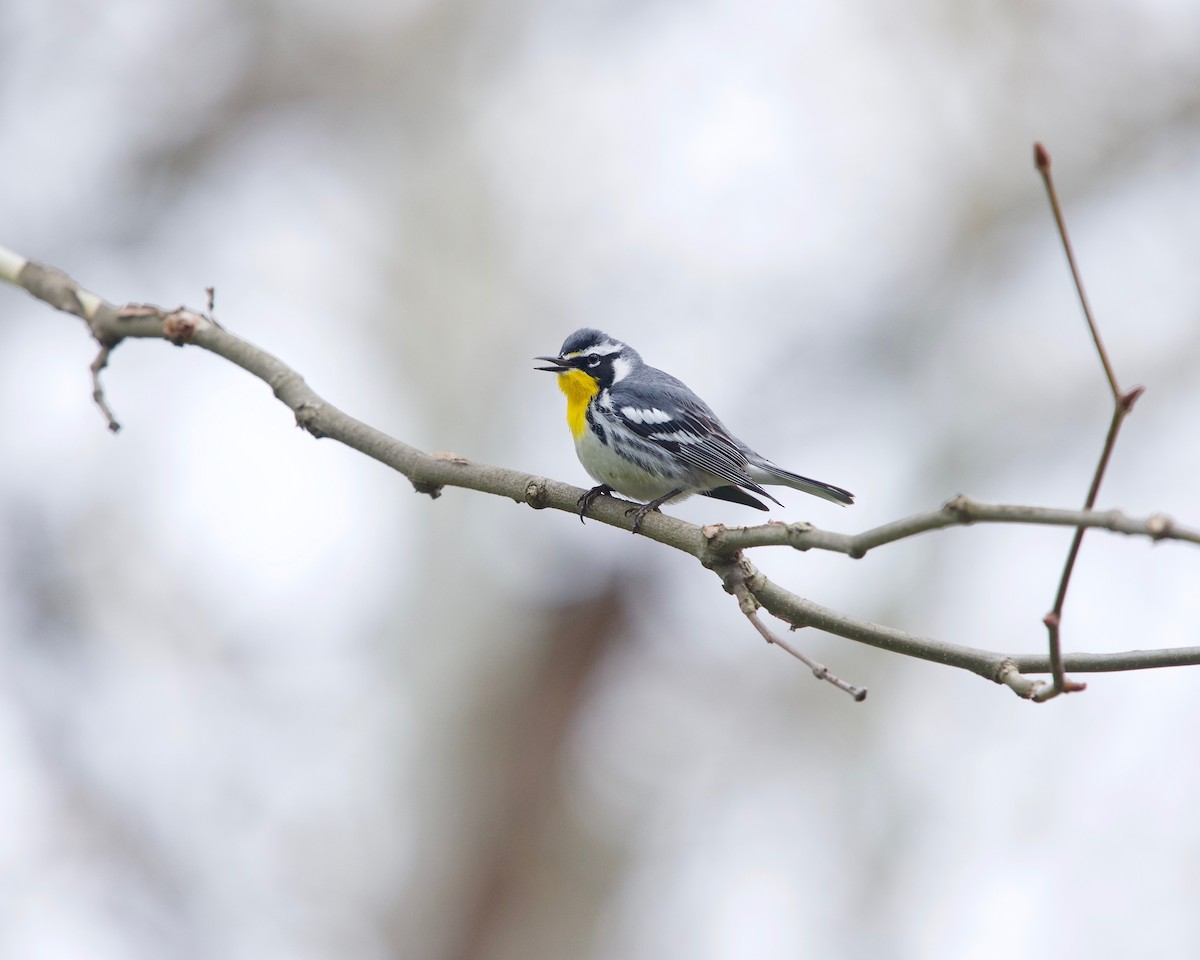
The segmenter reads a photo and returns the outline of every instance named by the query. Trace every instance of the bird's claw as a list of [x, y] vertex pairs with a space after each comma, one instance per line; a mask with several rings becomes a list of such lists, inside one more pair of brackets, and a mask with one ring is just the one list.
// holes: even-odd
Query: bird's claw
[[651, 512], [660, 512], [658, 506], [652, 503], [637, 507], [633, 507], [625, 511], [626, 516], [634, 515], [631, 532], [635, 534], [640, 533], [641, 524], [645, 516]]
[[581, 523], [583, 523], [586, 512], [590, 508], [592, 504], [599, 496], [611, 494], [613, 489], [604, 483], [590, 489], [578, 499], [577, 504]]

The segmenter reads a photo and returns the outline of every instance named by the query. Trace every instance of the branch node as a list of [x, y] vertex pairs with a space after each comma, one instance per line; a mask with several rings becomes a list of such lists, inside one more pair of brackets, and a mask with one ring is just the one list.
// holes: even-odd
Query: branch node
[[442, 485], [425, 481], [413, 479], [412, 482], [415, 493], [428, 495], [432, 499], [436, 499], [440, 497], [443, 489]]
[[1146, 519], [1146, 528], [1152, 540], [1157, 542], [1174, 534], [1174, 522], [1172, 518], [1164, 514], [1156, 514]]
[[718, 565], [728, 562], [730, 558], [730, 551], [722, 546], [727, 527], [721, 523], [704, 525], [700, 530], [704, 543], [699, 555], [700, 562], [710, 569], [715, 569]]
[[745, 585], [752, 593], [757, 594], [770, 584], [765, 575], [760, 571], [755, 568], [751, 568], [751, 572], [747, 573], [744, 577], [742, 581]]
[[[737, 534], [745, 532], [748, 528], [731, 528], [719, 523], [700, 526], [700, 534], [704, 541], [697, 555], [699, 562], [707, 568], [718, 572], [724, 567], [732, 562], [736, 564], [737, 559], [742, 553], [736, 545]], [[731, 531], [733, 533], [734, 545], [729, 543]], [[724, 580], [725, 574], [720, 574]], [[731, 592], [727, 586], [727, 592]]]
[[548, 504], [547, 479], [540, 477], [534, 477], [527, 481], [524, 492], [524, 502], [536, 510], [544, 509]]
[[[759, 609], [760, 604], [750, 591], [746, 589], [739, 590], [735, 588], [733, 592], [737, 599], [740, 611], [748, 617], [754, 617]], [[774, 637], [768, 634], [763, 634], [768, 643], [774, 643]]]
[[956, 518], [964, 525], [969, 525], [975, 521], [975, 503], [966, 494], [958, 494], [943, 504], [942, 510]]
[[1033, 693], [1030, 699], [1037, 703], [1044, 703], [1064, 693], [1079, 692], [1086, 690], [1088, 685], [1064, 677], [1061, 684], [1041, 684]]
[[1128, 413], [1136, 402], [1146, 390], [1143, 386], [1135, 386], [1125, 393], [1121, 395], [1118, 401], [1118, 405], [1123, 415]]
[[996, 683], [1009, 686], [1021, 699], [1034, 699], [1043, 688], [1047, 686], [1044, 681], [1032, 679], [1021, 673], [1017, 664], [1012, 660], [1007, 658], [1002, 661], [993, 678]]
[[[409, 477], [416, 492], [428, 495], [433, 499], [440, 497], [445, 484]], [[436, 451], [429, 454], [430, 459], [461, 466], [471, 466], [471, 461], [457, 454], [447, 451]]]
[[176, 346], [183, 346], [192, 341], [203, 319], [197, 315], [180, 307], [163, 316], [163, 332], [166, 339]]
[[196, 334], [206, 322], [206, 318], [181, 306], [172, 311], [166, 311], [152, 304], [134, 304], [130, 303], [119, 309], [117, 316], [118, 320], [144, 319], [150, 317], [162, 320], [163, 337], [178, 347], [193, 341]]
[[807, 540], [808, 536], [815, 528], [811, 522], [800, 521], [785, 525], [787, 544], [798, 551], [806, 552], [811, 548], [811, 544]]
[[295, 408], [295, 414], [296, 426], [317, 439], [321, 439], [327, 436], [319, 426], [320, 410], [319, 405], [302, 400]]

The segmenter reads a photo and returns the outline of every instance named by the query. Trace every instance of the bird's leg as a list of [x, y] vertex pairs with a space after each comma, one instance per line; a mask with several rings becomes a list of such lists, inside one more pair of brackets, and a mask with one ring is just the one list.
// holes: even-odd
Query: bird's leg
[[590, 489], [578, 499], [577, 504], [581, 523], [584, 522], [584, 516], [592, 504], [599, 496], [612, 494], [613, 490], [608, 484], [601, 484]]
[[651, 501], [639, 507], [631, 508], [626, 511], [626, 517], [633, 513], [634, 517], [631, 532], [635, 534], [639, 533], [642, 521], [648, 512], [659, 511], [661, 506], [684, 492], [684, 488], [676, 488], [666, 494]]

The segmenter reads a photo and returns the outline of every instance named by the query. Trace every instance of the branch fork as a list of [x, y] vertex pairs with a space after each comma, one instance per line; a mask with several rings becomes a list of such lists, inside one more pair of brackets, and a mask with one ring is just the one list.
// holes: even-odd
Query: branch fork
[[[738, 555], [732, 559], [714, 568], [723, 581], [726, 591], [734, 595], [738, 602], [739, 608], [759, 634], [770, 644], [778, 646], [806, 665], [817, 679], [828, 683], [851, 696], [857, 702], [861, 702], [867, 698], [868, 689], [850, 684], [836, 676], [824, 665], [807, 656], [789, 638], [781, 637], [770, 630], [759, 616], [760, 603], [750, 586], [754, 579], [763, 577], [742, 557]], [[798, 628], [792, 623], [791, 630]]]

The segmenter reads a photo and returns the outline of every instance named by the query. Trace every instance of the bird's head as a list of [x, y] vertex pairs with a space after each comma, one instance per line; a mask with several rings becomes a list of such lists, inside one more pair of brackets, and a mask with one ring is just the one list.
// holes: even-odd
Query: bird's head
[[559, 374], [561, 386], [566, 393], [570, 384], [576, 383], [594, 392], [611, 386], [630, 374], [643, 361], [634, 349], [599, 330], [584, 327], [568, 336], [557, 356], [546, 356], [533, 358], [551, 364], [534, 369]]

